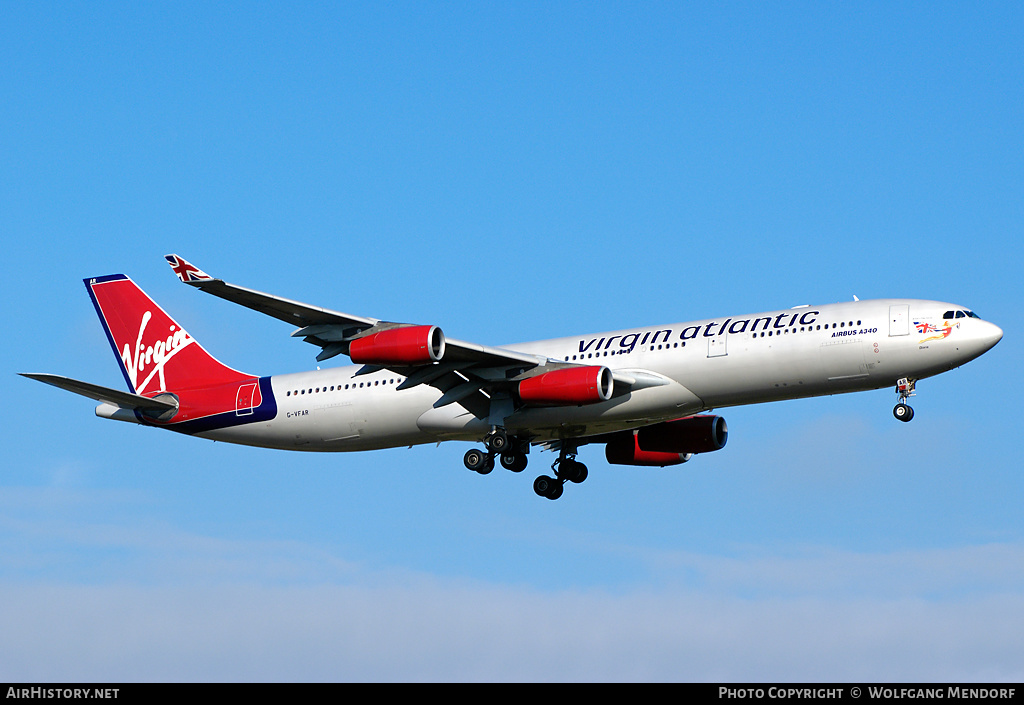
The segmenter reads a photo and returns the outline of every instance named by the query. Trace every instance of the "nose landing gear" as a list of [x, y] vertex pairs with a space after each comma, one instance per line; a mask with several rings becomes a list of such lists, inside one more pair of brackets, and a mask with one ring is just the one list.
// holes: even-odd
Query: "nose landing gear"
[[914, 416], [914, 410], [909, 405], [905, 403], [909, 397], [915, 396], [915, 389], [916, 381], [909, 378], [902, 378], [897, 381], [896, 391], [899, 397], [899, 401], [893, 410], [894, 417], [899, 420], [905, 422], [909, 422]]

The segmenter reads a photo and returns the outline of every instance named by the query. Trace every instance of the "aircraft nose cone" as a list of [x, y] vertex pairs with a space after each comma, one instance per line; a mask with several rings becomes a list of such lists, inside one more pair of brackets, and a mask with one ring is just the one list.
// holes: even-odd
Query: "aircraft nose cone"
[[957, 358], [955, 365], [958, 366], [976, 358], [985, 353], [993, 347], [1002, 339], [1003, 331], [999, 327], [989, 322], [975, 319], [963, 322], [962, 336], [956, 344]]
[[1003, 336], [1003, 332], [1001, 328], [993, 324], [987, 322], [987, 327], [983, 333], [983, 339], [987, 350], [992, 348], [1000, 341]]
[[1001, 339], [1003, 335], [1002, 329], [992, 323], [985, 321], [976, 321], [977, 325], [973, 327], [968, 336], [968, 349], [971, 349], [974, 356], [980, 355], [994, 347]]

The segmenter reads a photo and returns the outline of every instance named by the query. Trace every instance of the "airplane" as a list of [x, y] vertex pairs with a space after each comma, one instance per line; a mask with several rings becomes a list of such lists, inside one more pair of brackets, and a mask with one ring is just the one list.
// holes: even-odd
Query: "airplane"
[[486, 476], [498, 462], [513, 473], [525, 470], [531, 447], [557, 451], [551, 474], [535, 478], [535, 494], [552, 500], [560, 498], [566, 483], [582, 483], [590, 472], [577, 458], [581, 446], [603, 443], [608, 464], [664, 467], [688, 462], [693, 455], [721, 450], [729, 437], [725, 419], [708, 412], [725, 407], [894, 387], [898, 397], [893, 415], [908, 423], [915, 413], [907, 403], [919, 380], [953, 369], [987, 352], [1002, 338], [1002, 330], [961, 305], [914, 299], [865, 300], [781, 310], [492, 347], [448, 338], [437, 325], [397, 323], [333, 311], [226, 283], [173, 254], [164, 257], [183, 283], [298, 327], [291, 335], [319, 347], [318, 362], [346, 354], [353, 365], [283, 375], [259, 376], [237, 371], [214, 358], [125, 274], [88, 278], [84, 281], [129, 389], [122, 391], [51, 374], [21, 373], [26, 377], [99, 401], [96, 416], [176, 431], [201, 438], [267, 448], [321, 452], [364, 451], [454, 440], [483, 443], [464, 454], [465, 467]]

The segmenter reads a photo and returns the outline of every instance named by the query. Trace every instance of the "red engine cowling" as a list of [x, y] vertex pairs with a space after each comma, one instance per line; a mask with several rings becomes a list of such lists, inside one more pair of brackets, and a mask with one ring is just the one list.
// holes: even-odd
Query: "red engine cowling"
[[691, 453], [678, 453], [647, 451], [641, 449], [637, 441], [637, 433], [633, 431], [626, 431], [618, 434], [606, 444], [606, 459], [611, 464], [641, 466], [664, 466], [681, 464], [690, 459]]
[[614, 385], [611, 369], [603, 366], [584, 366], [558, 369], [520, 381], [518, 390], [520, 398], [526, 403], [535, 405], [554, 406], [590, 404], [610, 400]]
[[349, 356], [353, 362], [363, 364], [406, 365], [419, 365], [441, 360], [445, 349], [445, 339], [440, 327], [428, 325], [421, 325], [388, 329], [365, 337], [354, 340], [350, 343]]
[[705, 453], [718, 450], [725, 446], [728, 438], [728, 429], [723, 417], [712, 415], [700, 415], [661, 423], [639, 429], [636, 436], [638, 447], [644, 451], [678, 453]]

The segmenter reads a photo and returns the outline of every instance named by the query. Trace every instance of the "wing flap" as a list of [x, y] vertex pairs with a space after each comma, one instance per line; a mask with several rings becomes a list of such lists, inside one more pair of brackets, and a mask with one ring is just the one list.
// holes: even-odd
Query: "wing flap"
[[525, 365], [531, 367], [546, 363], [547, 358], [541, 356], [528, 354], [497, 347], [487, 346], [446, 338], [446, 349], [444, 360], [449, 361], [491, 366], [500, 365]]

